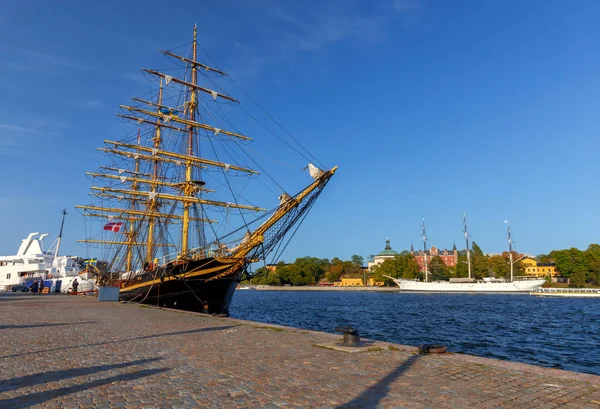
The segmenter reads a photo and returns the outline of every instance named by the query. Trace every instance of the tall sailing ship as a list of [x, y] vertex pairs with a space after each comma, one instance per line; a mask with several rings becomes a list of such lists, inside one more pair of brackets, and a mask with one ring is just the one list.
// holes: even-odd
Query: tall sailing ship
[[508, 238], [510, 265], [510, 280], [506, 280], [502, 278], [485, 277], [481, 280], [477, 280], [472, 277], [470, 252], [469, 243], [469, 234], [466, 221], [466, 214], [463, 214], [463, 233], [465, 238], [468, 269], [468, 277], [462, 278], [452, 278], [448, 281], [431, 280], [428, 273], [425, 222], [423, 217], [422, 232], [424, 247], [425, 262], [424, 265], [424, 281], [411, 280], [386, 276], [393, 281], [399, 286], [401, 291], [430, 292], [471, 293], [526, 293], [537, 290], [545, 283], [545, 279], [523, 277], [515, 278], [513, 270], [513, 252], [510, 225], [508, 225]]
[[[267, 259], [268, 254], [280, 255], [287, 243], [335, 172], [337, 167], [327, 170], [276, 122], [265, 114], [293, 140], [289, 143], [246, 110], [220, 84], [229, 78], [224, 71], [198, 61], [197, 30], [194, 26], [193, 41], [184, 56], [174, 50], [160, 50], [173, 68], [162, 70], [142, 69], [154, 89], [150, 94], [120, 107], [122, 112], [116, 115], [131, 125], [129, 135], [120, 141], [104, 140], [106, 146], [98, 149], [110, 158], [110, 164], [89, 175], [95, 183], [91, 188], [92, 203], [78, 207], [90, 223], [90, 237], [80, 241], [99, 248], [108, 266], [102, 277], [110, 277], [119, 283], [121, 300], [214, 314], [227, 314], [236, 285], [250, 274], [250, 265]], [[268, 164], [261, 167], [249, 145], [253, 139], [235, 128], [232, 119], [240, 115], [230, 111], [237, 107], [307, 161], [297, 168], [299, 172], [307, 169], [312, 181], [303, 183], [298, 193], [291, 196], [268, 170]], [[254, 203], [270, 201], [273, 208], [269, 210]], [[269, 194], [256, 194], [252, 188], [256, 184]]]

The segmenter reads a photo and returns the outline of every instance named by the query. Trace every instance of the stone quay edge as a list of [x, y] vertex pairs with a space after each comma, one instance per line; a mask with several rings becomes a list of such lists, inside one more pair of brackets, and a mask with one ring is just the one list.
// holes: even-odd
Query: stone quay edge
[[341, 335], [325, 333], [247, 321], [124, 303], [102, 303], [92, 298], [72, 296], [0, 293], [0, 340], [2, 344], [0, 372], [0, 408], [15, 408], [370, 408], [600, 408], [600, 376], [572, 372], [458, 354], [418, 355], [416, 347], [367, 340], [366, 346], [360, 353], [349, 353], [326, 346], [339, 343]]

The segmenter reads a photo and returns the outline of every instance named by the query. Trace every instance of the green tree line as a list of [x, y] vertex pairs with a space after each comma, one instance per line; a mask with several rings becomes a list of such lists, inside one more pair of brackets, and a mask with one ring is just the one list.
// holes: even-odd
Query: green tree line
[[[260, 267], [250, 280], [250, 284], [271, 285], [289, 285], [296, 286], [317, 285], [320, 281], [334, 282], [343, 277], [363, 278], [364, 272], [362, 268], [365, 259], [358, 255], [353, 255], [350, 260], [342, 260], [336, 257], [330, 260], [311, 257], [298, 258], [292, 263], [279, 262], [274, 268]], [[572, 286], [579, 287], [589, 284], [600, 287], [600, 245], [591, 243], [585, 251], [574, 248], [552, 251], [546, 255], [542, 254], [535, 257], [539, 263], [555, 263], [559, 274], [569, 278]], [[394, 283], [384, 276], [411, 279], [423, 279], [423, 272], [419, 271], [419, 266], [413, 254], [408, 251], [403, 251], [396, 256], [387, 259], [382, 263], [373, 267], [369, 274], [375, 281], [382, 281], [389, 285]], [[486, 277], [510, 278], [510, 259], [508, 251], [499, 255], [485, 255], [477, 243], [473, 241], [471, 253], [471, 271], [474, 278], [479, 279]], [[434, 280], [447, 280], [454, 277], [468, 277], [467, 255], [466, 250], [458, 251], [458, 261], [456, 266], [448, 267], [438, 255], [428, 260], [429, 279]], [[524, 267], [516, 254], [513, 254], [513, 267], [515, 276], [525, 276]]]
[[332, 282], [337, 281], [343, 276], [348, 277], [362, 277], [362, 268], [364, 261], [363, 257], [354, 254], [350, 260], [345, 261], [335, 257], [331, 260], [312, 257], [304, 257], [296, 259], [293, 263], [287, 264], [281, 260], [274, 268], [262, 267], [258, 269], [250, 280], [250, 284], [269, 285], [288, 285], [297, 286], [316, 285], [322, 281]]
[[561, 250], [552, 250], [548, 255], [541, 254], [536, 257], [538, 262], [545, 263], [555, 263], [557, 269], [562, 276], [569, 277], [571, 286], [580, 287], [589, 284], [596, 286], [600, 286], [600, 244], [590, 244], [587, 249], [583, 251], [576, 248], [565, 249]]

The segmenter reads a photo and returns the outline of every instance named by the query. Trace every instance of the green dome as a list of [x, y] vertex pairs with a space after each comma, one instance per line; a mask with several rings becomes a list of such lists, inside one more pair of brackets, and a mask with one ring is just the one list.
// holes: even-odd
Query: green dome
[[399, 254], [399, 253], [391, 249], [390, 243], [389, 239], [386, 239], [386, 245], [384, 250], [380, 252], [377, 256], [394, 256]]

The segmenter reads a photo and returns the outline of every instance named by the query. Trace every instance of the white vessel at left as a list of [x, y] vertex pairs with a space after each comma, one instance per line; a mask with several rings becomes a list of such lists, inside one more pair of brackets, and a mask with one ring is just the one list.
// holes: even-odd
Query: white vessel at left
[[45, 285], [53, 292], [68, 292], [73, 281], [76, 277], [80, 284], [79, 291], [93, 290], [95, 286], [93, 281], [78, 277], [80, 269], [76, 256], [58, 256], [62, 234], [62, 229], [64, 225], [65, 210], [63, 210], [63, 218], [60, 233], [56, 240], [48, 250], [44, 250], [44, 239], [50, 234], [37, 232], [30, 233], [27, 238], [23, 239], [16, 254], [7, 256], [0, 256], [0, 291], [9, 291], [16, 285], [24, 283], [29, 284], [35, 280], [44, 280]]

